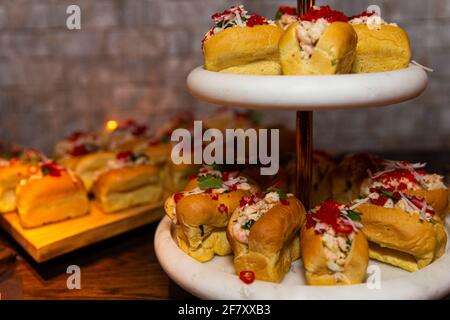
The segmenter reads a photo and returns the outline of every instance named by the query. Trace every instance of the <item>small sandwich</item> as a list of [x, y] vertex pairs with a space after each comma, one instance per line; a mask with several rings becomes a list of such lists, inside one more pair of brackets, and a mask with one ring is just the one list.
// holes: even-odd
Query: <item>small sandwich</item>
[[73, 218], [85, 215], [89, 210], [89, 203], [87, 194], [80, 180], [67, 169], [50, 160], [45, 160], [28, 168], [29, 176], [21, 181], [16, 189], [17, 205], [17, 210], [21, 225], [25, 228], [32, 228]]
[[360, 195], [361, 186], [364, 180], [368, 178], [370, 174], [378, 171], [382, 167], [380, 166], [381, 160], [377, 156], [367, 153], [356, 153], [345, 156], [342, 160], [331, 172], [332, 198], [342, 203], [351, 203], [352, 200], [357, 199]]
[[301, 238], [300, 242], [306, 280], [309, 285], [342, 285], [357, 284], [363, 282], [365, 278], [369, 259], [368, 244], [367, 239], [361, 231], [360, 214], [354, 211], [347, 205], [343, 205], [333, 200], [327, 200], [314, 209], [309, 211], [307, 215], [307, 222], [303, 226], [301, 232]]
[[348, 24], [348, 18], [342, 13], [337, 11], [331, 10], [329, 6], [324, 6], [320, 7], [312, 7], [306, 14], [302, 16], [298, 22], [293, 23], [289, 26], [279, 42], [280, 61], [284, 75], [317, 75], [350, 73], [355, 58], [357, 41], [357, 37], [356, 33], [350, 24]]
[[131, 152], [121, 152], [117, 154], [115, 159], [108, 161], [106, 167], [102, 171], [98, 172], [93, 186], [93, 190], [97, 204], [104, 212], [109, 213], [124, 210], [135, 206], [151, 204], [162, 200], [163, 190], [159, 172], [157, 167], [149, 163], [149, 158], [144, 154], [138, 154]]
[[396, 172], [403, 176], [399, 179], [383, 178], [382, 182], [376, 180], [371, 184], [363, 189], [364, 193], [368, 192], [367, 197], [356, 200], [352, 208], [361, 213], [362, 230], [370, 242], [370, 258], [396, 266], [408, 271], [413, 272], [425, 267], [444, 254], [447, 240], [447, 236], [442, 221], [436, 213], [434, 208], [424, 199], [408, 193], [404, 185], [411, 185], [410, 177], [405, 179], [404, 172]]
[[227, 229], [227, 237], [234, 254], [234, 263], [236, 272], [239, 276], [243, 272], [252, 272], [257, 280], [280, 282], [291, 267], [291, 263], [300, 257], [300, 249], [298, 233], [305, 220], [305, 209], [299, 200], [293, 196], [275, 188], [270, 188], [265, 192], [258, 192], [242, 198], [240, 204], [231, 217]]
[[278, 25], [285, 30], [286, 29], [293, 23], [298, 22], [297, 10], [296, 7], [284, 6], [280, 6], [277, 11], [275, 15], [275, 21], [277, 25]]
[[388, 23], [374, 12], [368, 12], [366, 11], [361, 14], [350, 18], [350, 22], [358, 36], [358, 40], [355, 59], [352, 69], [352, 73], [363, 73], [388, 71], [406, 68], [409, 65], [411, 57], [411, 49], [407, 33], [395, 23]]
[[238, 172], [222, 172], [210, 167], [202, 167], [197, 175], [190, 180], [184, 191], [176, 193], [167, 199], [165, 205], [165, 212], [175, 225], [175, 233], [178, 246], [190, 256], [201, 262], [211, 261], [215, 254], [223, 256], [232, 253], [231, 248], [226, 236], [226, 230], [231, 214], [239, 207], [241, 198], [257, 191], [257, 187]]
[[3, 155], [6, 157], [1, 159], [0, 164], [0, 212], [8, 212], [16, 210], [16, 189], [22, 179], [26, 179], [33, 174], [37, 164], [46, 158], [40, 152], [30, 149], [26, 149], [11, 154]]
[[217, 13], [212, 16], [215, 25], [207, 32], [203, 40], [204, 66], [206, 70], [226, 73], [245, 74], [272, 75], [277, 75], [281, 74], [281, 69], [279, 61], [278, 43], [284, 31], [272, 21], [258, 15], [249, 15], [242, 5], [240, 6], [235, 6], [221, 13]]
[[406, 161], [381, 160], [380, 164], [383, 170], [375, 173], [361, 185], [361, 193], [368, 196], [370, 187], [380, 187], [386, 190], [395, 191], [400, 191], [407, 195], [414, 196], [427, 202], [441, 219], [444, 219], [448, 211], [448, 202], [449, 194], [447, 186], [443, 183], [443, 176], [427, 173], [423, 168], [427, 165], [424, 163], [410, 163]]
[[106, 138], [108, 142], [107, 149], [111, 151], [120, 152], [124, 151], [125, 152], [130, 150], [138, 152], [142, 151], [142, 146], [146, 146], [148, 139], [148, 127], [133, 120], [126, 120], [121, 122], [120, 122], [118, 126], [108, 134]]
[[96, 133], [89, 133], [78, 131], [76, 131], [68, 137], [55, 145], [53, 153], [55, 159], [59, 161], [66, 161], [69, 163], [71, 158], [77, 158], [82, 156], [88, 154], [104, 149], [106, 146], [106, 142], [105, 137]]

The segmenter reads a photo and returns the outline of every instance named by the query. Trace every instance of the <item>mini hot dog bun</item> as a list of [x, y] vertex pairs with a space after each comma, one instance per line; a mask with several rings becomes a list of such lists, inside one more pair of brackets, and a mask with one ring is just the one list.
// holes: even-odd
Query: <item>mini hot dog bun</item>
[[352, 247], [347, 257], [342, 274], [342, 281], [337, 282], [335, 275], [328, 270], [327, 265], [327, 259], [320, 234], [316, 234], [313, 228], [307, 228], [305, 223], [301, 231], [301, 238], [300, 242], [303, 262], [305, 270], [305, 277], [309, 285], [347, 285], [360, 283], [364, 281], [369, 258], [368, 249], [368, 243], [364, 234], [360, 231], [357, 232], [352, 242]]
[[351, 25], [345, 22], [333, 22], [325, 31], [315, 47], [311, 57], [308, 61], [301, 58], [301, 49], [297, 38], [296, 31], [297, 26], [299, 26], [299, 22], [290, 25], [280, 40], [279, 48], [282, 71], [284, 75], [310, 75], [350, 73], [354, 61], [356, 50], [357, 36]]
[[109, 170], [101, 174], [95, 182], [93, 189], [97, 202], [103, 211], [108, 213], [127, 209], [134, 206], [150, 204], [160, 201], [163, 194], [163, 190], [157, 166], [149, 165], [140, 165], [130, 166], [118, 169]]
[[[165, 208], [167, 215], [173, 219], [175, 211], [177, 221], [175, 234], [179, 247], [190, 256], [198, 261], [203, 262], [211, 260], [215, 254], [222, 256], [230, 254], [232, 251], [227, 239], [225, 231], [232, 211], [236, 209], [239, 205], [239, 200], [248, 193], [242, 190], [239, 190], [227, 193], [220, 194], [217, 200], [212, 200], [209, 194], [204, 193], [186, 196], [183, 197], [176, 203], [173, 196], [166, 200]], [[219, 211], [219, 204], [225, 205], [229, 211], [229, 215]]]
[[30, 166], [25, 164], [18, 164], [2, 167], [0, 167], [0, 212], [8, 212], [16, 210], [16, 188], [20, 181], [29, 177], [29, 171]]
[[107, 162], [116, 158], [116, 153], [112, 152], [95, 152], [89, 154], [77, 157], [71, 157], [58, 161], [63, 165], [72, 170], [80, 177], [87, 191], [89, 192], [93, 189], [94, 182], [97, 177], [98, 172], [107, 166]]
[[233, 229], [239, 214], [239, 210], [234, 211], [227, 228], [227, 236], [234, 253], [234, 263], [237, 275], [242, 271], [253, 271], [256, 279], [265, 281], [280, 282], [284, 276], [290, 269], [292, 262], [300, 257], [300, 249], [298, 233], [305, 220], [305, 210], [301, 202], [294, 197], [288, 197], [289, 204], [285, 205], [280, 203], [273, 207], [254, 223], [250, 230], [248, 241], [248, 245], [240, 242], [235, 238]]
[[355, 60], [352, 67], [352, 73], [364, 73], [388, 71], [406, 68], [409, 64], [411, 59], [411, 52], [409, 40], [407, 33], [401, 27], [390, 25], [381, 25], [378, 27], [370, 27], [366, 24], [353, 24], [353, 27], [358, 36], [358, 40]]
[[204, 65], [206, 70], [219, 72], [243, 74], [276, 75], [281, 74], [281, 68], [279, 62], [278, 44], [284, 30], [276, 25], [258, 25], [251, 27], [241, 27], [237, 26], [226, 29], [214, 35], [205, 41], [203, 45], [204, 59]]
[[414, 214], [410, 214], [398, 208], [384, 208], [384, 207], [366, 203], [359, 206], [356, 210], [362, 213], [361, 217], [363, 226], [362, 230], [370, 242], [377, 244], [370, 247], [370, 257], [377, 260], [394, 265], [408, 271], [416, 271], [428, 265], [441, 256], [444, 252], [447, 240], [447, 236], [441, 220], [437, 217], [430, 222], [420, 220], [418, 215]]
[[17, 188], [17, 203], [18, 213], [21, 225], [25, 228], [32, 228], [84, 215], [88, 213], [89, 208], [89, 204], [86, 192], [80, 180], [66, 171], [62, 171], [60, 175], [56, 177], [48, 175], [40, 179], [31, 179], [27, 181], [25, 185], [19, 185]]

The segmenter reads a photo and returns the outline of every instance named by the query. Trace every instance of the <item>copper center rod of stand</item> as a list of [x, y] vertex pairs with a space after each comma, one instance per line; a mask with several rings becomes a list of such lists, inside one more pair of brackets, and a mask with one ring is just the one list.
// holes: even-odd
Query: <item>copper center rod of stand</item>
[[[296, 169], [296, 190], [297, 196], [304, 205], [307, 210], [310, 208], [310, 198], [312, 183], [312, 164], [313, 142], [313, 115], [312, 111], [296, 111], [296, 156], [297, 160]], [[307, 12], [309, 8], [315, 4], [315, 0], [297, 0], [297, 7], [298, 15], [300, 16]]]

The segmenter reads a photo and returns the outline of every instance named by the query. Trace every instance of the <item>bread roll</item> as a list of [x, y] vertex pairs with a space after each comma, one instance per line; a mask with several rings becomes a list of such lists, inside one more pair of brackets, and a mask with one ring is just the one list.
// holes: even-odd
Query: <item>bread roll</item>
[[15, 165], [11, 165], [0, 167], [0, 212], [8, 212], [16, 210], [16, 188], [21, 180], [28, 178], [29, 174], [29, 165], [23, 164], [17, 164]]
[[322, 203], [320, 207], [316, 208], [314, 213], [307, 213], [307, 223], [303, 225], [301, 232], [301, 238], [300, 242], [306, 280], [309, 285], [347, 285], [360, 283], [364, 281], [369, 258], [368, 245], [366, 238], [362, 232], [358, 228], [357, 222], [349, 222], [353, 219], [357, 218], [348, 206], [343, 206], [333, 200], [328, 200]]
[[80, 177], [83, 183], [85, 188], [88, 192], [92, 191], [94, 183], [98, 176], [99, 172], [103, 170], [107, 165], [108, 161], [114, 160], [116, 157], [116, 153], [102, 151], [104, 152], [97, 152], [91, 153], [77, 157], [72, 157], [66, 158], [60, 161], [60, 163], [72, 170]]
[[68, 219], [73, 218], [87, 214], [89, 209], [89, 204], [86, 192], [80, 180], [66, 170], [61, 170], [58, 174], [52, 175], [40, 175], [39, 177], [33, 176], [25, 182], [20, 184], [17, 188], [17, 203], [18, 213], [21, 225], [25, 228], [31, 228]]
[[[204, 66], [206, 70], [227, 73], [273, 75], [281, 74], [281, 68], [279, 62], [278, 43], [283, 33], [283, 29], [259, 16], [249, 16], [243, 7], [241, 6], [231, 8], [222, 13], [213, 16], [216, 24], [206, 35], [203, 42]], [[218, 27], [221, 26], [227, 25], [227, 27]]]
[[[239, 233], [246, 232], [243, 228], [249, 223], [240, 224], [241, 215], [253, 206], [241, 206], [237, 208], [231, 217], [227, 229], [227, 237], [234, 253], [234, 262], [236, 273], [239, 274], [243, 271], [251, 271], [255, 274], [255, 278], [259, 280], [275, 282], [280, 282], [286, 273], [290, 270], [292, 262], [300, 257], [300, 247], [298, 234], [302, 225], [305, 220], [305, 211], [303, 206], [299, 200], [292, 196], [288, 197], [283, 205], [280, 200], [277, 192], [268, 192], [262, 195], [258, 198], [252, 208], [261, 215], [249, 228], [248, 235], [243, 239], [239, 239]], [[263, 212], [268, 208], [267, 212]]]
[[302, 50], [297, 34], [305, 31], [299, 31], [306, 28], [302, 27], [302, 22], [298, 22], [290, 25], [280, 40], [279, 46], [281, 67], [284, 75], [321, 75], [328, 74], [349, 73], [353, 64], [356, 50], [357, 37], [355, 32], [349, 24], [345, 22], [333, 22], [327, 27], [315, 45], [309, 58], [302, 57]]
[[[184, 192], [180, 192], [173, 195], [166, 200], [165, 207], [166, 214], [172, 219], [176, 226], [175, 234], [178, 245], [182, 250], [195, 259], [201, 262], [208, 261], [213, 258], [215, 254], [220, 255], [226, 255], [231, 253], [231, 248], [226, 237], [226, 227], [233, 211], [239, 206], [239, 202], [242, 197], [256, 190], [255, 186], [249, 184], [245, 178], [238, 176], [239, 182], [232, 187], [225, 185], [231, 180], [218, 171], [208, 169], [205, 171], [201, 171], [196, 179], [191, 179]], [[204, 179], [200, 177], [205, 177], [216, 184], [216, 188], [211, 185], [211, 189], [198, 181]], [[223, 181], [222, 186], [218, 185]]]
[[157, 167], [149, 164], [144, 164], [140, 165], [132, 165], [121, 168], [109, 170], [101, 174], [95, 182], [93, 190], [95, 195], [96, 200], [102, 210], [108, 213], [127, 209], [135, 206], [148, 204], [157, 202], [161, 200], [163, 193], [162, 185]]
[[411, 59], [411, 52], [409, 40], [407, 33], [401, 28], [394, 24], [388, 24], [374, 13], [373, 15], [358, 17], [350, 21], [358, 37], [358, 40], [355, 60], [352, 67], [352, 73], [382, 72], [406, 68], [409, 64]]
[[447, 236], [443, 225], [438, 217], [429, 221], [425, 221], [417, 214], [410, 214], [398, 208], [387, 208], [369, 203], [366, 203], [359, 206], [356, 210], [362, 213], [363, 232], [371, 243], [373, 243], [370, 247], [370, 257], [377, 260], [396, 266], [411, 272], [416, 271], [428, 265], [439, 257], [444, 253], [447, 240]]

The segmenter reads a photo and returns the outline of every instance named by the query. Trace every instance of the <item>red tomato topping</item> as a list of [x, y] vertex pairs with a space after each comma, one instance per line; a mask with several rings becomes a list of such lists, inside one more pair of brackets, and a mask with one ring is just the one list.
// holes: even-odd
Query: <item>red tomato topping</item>
[[126, 151], [124, 152], [119, 152], [116, 156], [117, 159], [120, 160], [127, 161], [132, 158], [134, 154], [132, 154], [134, 153], [130, 151]]
[[259, 25], [267, 25], [268, 23], [265, 17], [263, 16], [257, 15], [253, 15], [247, 20], [246, 25], [249, 27], [251, 27]]
[[293, 15], [297, 15], [297, 11], [296, 7], [286, 6], [280, 6], [278, 10], [278, 12], [283, 13], [281, 14]]
[[219, 199], [219, 195], [217, 193], [213, 193], [211, 196], [211, 199], [217, 201]]
[[218, 210], [219, 212], [223, 214], [228, 214], [228, 208], [225, 204], [221, 203], [220, 205], [219, 203]]
[[353, 232], [353, 227], [345, 223], [343, 219], [340, 218], [341, 212], [339, 208], [340, 204], [334, 200], [330, 199], [323, 202], [319, 208], [316, 213], [307, 213], [307, 228], [315, 227], [317, 221], [330, 225], [336, 233], [345, 234], [349, 234]]
[[84, 135], [86, 133], [84, 133], [80, 131], [76, 131], [74, 132], [66, 139], [72, 142], [75, 142], [76, 141]]
[[323, 18], [329, 22], [331, 22], [329, 23], [341, 21], [342, 22], [346, 22], [348, 21], [348, 17], [342, 12], [334, 10], [331, 9], [330, 6], [320, 6], [317, 10], [315, 7], [311, 7], [305, 15], [301, 16], [301, 20], [314, 22], [319, 19]]
[[181, 193], [175, 193], [174, 195], [174, 199], [175, 203], [178, 203], [184, 195], [184, 194], [180, 192]]
[[351, 20], [357, 18], [365, 17], [369, 17], [375, 14], [375, 12], [368, 12], [367, 10], [365, 11], [364, 11], [358, 15], [352, 16], [348, 19]]
[[76, 157], [88, 154], [89, 152], [88, 147], [87, 149], [86, 145], [76, 145], [72, 150], [70, 153], [72, 156]]
[[[410, 170], [404, 169], [396, 169], [396, 170], [384, 173], [377, 177], [372, 180], [380, 182], [389, 185], [391, 182], [396, 181], [400, 181], [401, 179], [405, 179], [411, 182], [411, 183], [418, 184], [418, 182], [416, 178]], [[401, 191], [407, 189], [407, 185], [403, 182], [398, 185], [397, 190]], [[421, 171], [417, 171], [415, 172], [422, 175], [426, 174], [426, 172], [422, 170]]]
[[248, 284], [248, 285], [254, 282], [255, 280], [255, 275], [253, 271], [241, 271], [239, 274], [239, 279], [246, 284]]
[[289, 205], [289, 201], [286, 199], [282, 199], [280, 200], [281, 204], [285, 205]]
[[52, 162], [45, 163], [41, 165], [41, 170], [45, 172], [49, 175], [54, 177], [58, 177], [61, 176], [61, 172], [63, 171], [62, 167], [60, 167], [57, 163], [52, 161]]

